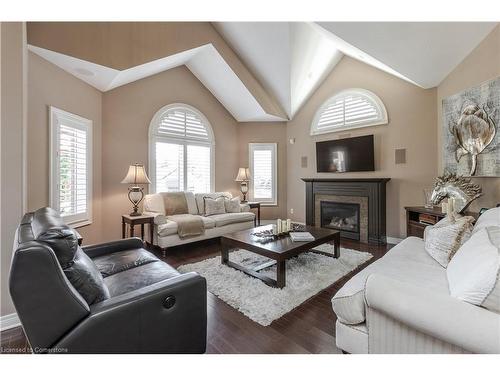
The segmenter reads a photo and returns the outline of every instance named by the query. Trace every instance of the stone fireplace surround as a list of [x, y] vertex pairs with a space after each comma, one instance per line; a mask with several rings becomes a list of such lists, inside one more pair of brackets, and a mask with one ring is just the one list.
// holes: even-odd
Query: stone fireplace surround
[[[320, 226], [320, 201], [330, 201], [360, 204], [360, 232], [359, 241], [375, 244], [386, 244], [386, 183], [391, 179], [387, 178], [361, 178], [357, 179], [347, 178], [326, 179], [320, 178], [304, 178], [303, 180], [306, 184], [306, 224]], [[342, 232], [341, 235], [345, 238], [353, 238], [348, 233]]]

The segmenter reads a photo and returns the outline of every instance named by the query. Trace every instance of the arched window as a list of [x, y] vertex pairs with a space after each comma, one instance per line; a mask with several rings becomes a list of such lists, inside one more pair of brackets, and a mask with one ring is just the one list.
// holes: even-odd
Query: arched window
[[176, 103], [165, 106], [156, 113], [151, 121], [149, 133], [149, 175], [152, 181], [151, 192], [185, 191], [200, 192], [210, 192], [214, 190], [214, 135], [210, 124], [205, 116], [195, 108], [189, 105]]
[[343, 90], [326, 101], [319, 109], [316, 113], [311, 126], [311, 135], [328, 133], [363, 127], [386, 124], [388, 123], [387, 114], [384, 104], [377, 95], [370, 91], [357, 88], [351, 89]]

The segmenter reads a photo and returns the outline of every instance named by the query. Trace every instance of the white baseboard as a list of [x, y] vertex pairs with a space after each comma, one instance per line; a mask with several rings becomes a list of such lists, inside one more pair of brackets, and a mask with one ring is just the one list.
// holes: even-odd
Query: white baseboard
[[5, 315], [0, 317], [0, 331], [2, 331], [17, 327], [21, 325], [20, 321], [17, 314], [15, 313], [11, 313], [13, 314]]
[[404, 240], [403, 239], [395, 237], [386, 237], [386, 240], [388, 244], [397, 244]]

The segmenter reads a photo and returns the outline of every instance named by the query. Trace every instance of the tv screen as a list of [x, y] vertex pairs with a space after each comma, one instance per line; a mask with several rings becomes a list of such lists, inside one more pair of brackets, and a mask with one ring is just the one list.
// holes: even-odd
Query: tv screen
[[316, 150], [317, 172], [345, 172], [368, 171], [374, 171], [374, 151], [373, 134], [372, 135], [357, 137], [320, 142], [316, 142]]

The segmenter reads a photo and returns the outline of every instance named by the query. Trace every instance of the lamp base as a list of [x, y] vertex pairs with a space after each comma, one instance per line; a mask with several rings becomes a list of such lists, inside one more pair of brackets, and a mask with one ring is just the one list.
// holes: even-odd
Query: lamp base
[[129, 189], [128, 197], [133, 206], [133, 211], [128, 215], [133, 216], [141, 216], [141, 212], [138, 212], [139, 204], [142, 200], [144, 195], [143, 190], [143, 188], [136, 186], [129, 187]]

